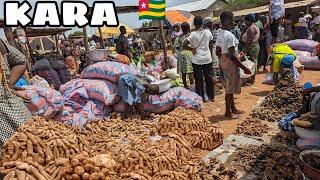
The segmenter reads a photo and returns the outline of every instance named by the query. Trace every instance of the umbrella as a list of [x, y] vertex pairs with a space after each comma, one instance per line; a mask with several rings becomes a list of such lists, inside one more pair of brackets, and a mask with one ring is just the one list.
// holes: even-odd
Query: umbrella
[[170, 10], [166, 11], [166, 19], [168, 23], [171, 27], [176, 24], [186, 22], [189, 23], [192, 27], [193, 25], [194, 16], [190, 13], [186, 11], [176, 10]]
[[[102, 32], [103, 39], [111, 38], [113, 35], [116, 36], [120, 35], [120, 29], [119, 31], [120, 26], [124, 26], [126, 28], [127, 32], [127, 34], [131, 34], [135, 32], [134, 30], [127, 25], [120, 23], [118, 27], [107, 27], [105, 26], [101, 28], [101, 32]], [[94, 35], [98, 37], [100, 37], [100, 34], [98, 29], [97, 29]]]
[[316, 25], [320, 24], [320, 16], [317, 16], [311, 23], [311, 24], [315, 24]]

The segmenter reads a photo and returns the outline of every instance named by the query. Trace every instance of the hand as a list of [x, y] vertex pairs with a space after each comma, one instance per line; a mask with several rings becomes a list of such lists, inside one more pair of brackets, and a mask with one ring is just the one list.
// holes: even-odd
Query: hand
[[247, 68], [245, 68], [244, 71], [245, 74], [250, 75], [251, 73], [251, 71]]
[[191, 50], [193, 54], [194, 56], [197, 52], [196, 48], [194, 48]]

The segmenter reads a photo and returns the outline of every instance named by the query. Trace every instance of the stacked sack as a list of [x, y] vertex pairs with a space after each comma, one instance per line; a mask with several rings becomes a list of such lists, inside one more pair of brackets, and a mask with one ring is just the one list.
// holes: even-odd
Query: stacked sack
[[[163, 113], [171, 110], [177, 107], [183, 107], [189, 109], [193, 109], [199, 111], [202, 109], [203, 105], [202, 98], [195, 93], [185, 89], [177, 87], [171, 89], [166, 92], [155, 95], [150, 95], [146, 103], [142, 104], [142, 110], [146, 112], [159, 113]], [[107, 62], [100, 62], [92, 65], [88, 67], [82, 72], [81, 77], [83, 79], [99, 79], [102, 81], [101, 79], [117, 84], [120, 76], [124, 74], [130, 74], [137, 75], [138, 73], [135, 68], [125, 64], [114, 62], [109, 61]], [[119, 102], [113, 106], [113, 109], [118, 112], [124, 112], [124, 102]]]
[[305, 66], [306, 69], [320, 69], [320, 60], [318, 56], [317, 55], [316, 51], [317, 45], [318, 47], [320, 43], [312, 40], [302, 39], [296, 39], [298, 40], [293, 40], [286, 42], [285, 43], [296, 52], [297, 55], [301, 64]]

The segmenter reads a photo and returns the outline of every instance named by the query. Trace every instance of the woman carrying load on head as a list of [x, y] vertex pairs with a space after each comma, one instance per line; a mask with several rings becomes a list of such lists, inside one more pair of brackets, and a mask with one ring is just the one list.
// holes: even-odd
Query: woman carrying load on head
[[19, 51], [15, 48], [6, 43], [2, 40], [0, 40], [0, 83], [0, 127], [1, 131], [0, 138], [0, 158], [2, 155], [2, 147], [5, 143], [25, 121], [31, 118], [31, 114], [23, 102], [22, 99], [15, 95], [15, 91], [20, 89], [15, 86], [16, 83], [21, 76], [25, 73], [26, 69], [26, 64], [27, 60], [25, 56]]

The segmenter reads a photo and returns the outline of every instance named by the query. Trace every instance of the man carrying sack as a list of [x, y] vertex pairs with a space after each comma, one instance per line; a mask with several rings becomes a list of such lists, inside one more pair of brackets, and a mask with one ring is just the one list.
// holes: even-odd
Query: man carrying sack
[[15, 91], [19, 89], [15, 85], [19, 78], [25, 73], [26, 69], [26, 65], [27, 59], [20, 51], [6, 43], [0, 39], [0, 127], [1, 131], [0, 136], [0, 158], [2, 155], [2, 147], [4, 144], [16, 131], [25, 121], [31, 118], [31, 114], [27, 108], [24, 104], [21, 98], [20, 98], [15, 95]]

